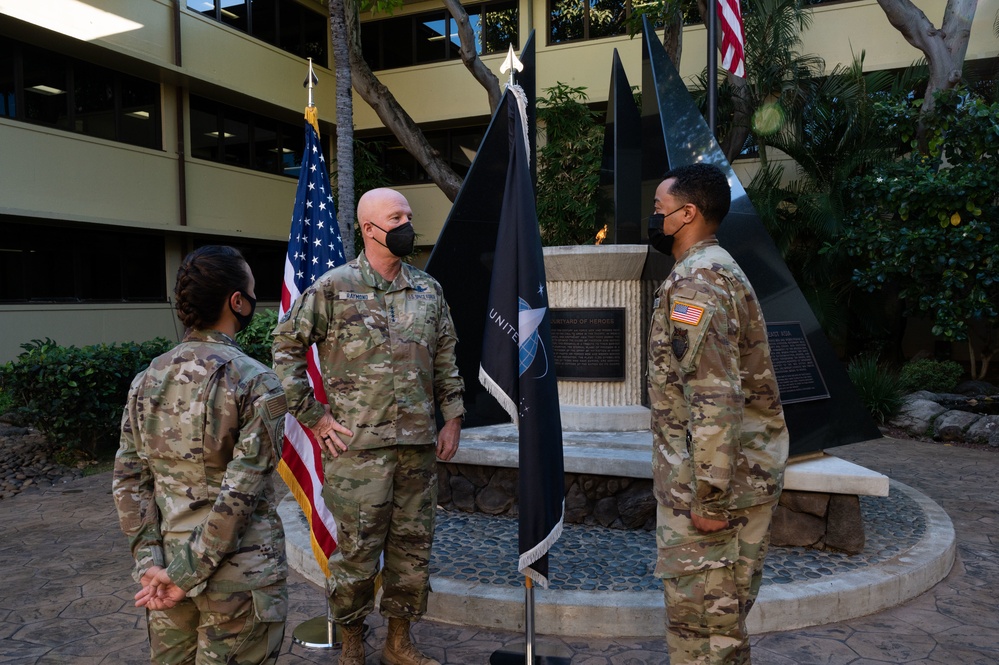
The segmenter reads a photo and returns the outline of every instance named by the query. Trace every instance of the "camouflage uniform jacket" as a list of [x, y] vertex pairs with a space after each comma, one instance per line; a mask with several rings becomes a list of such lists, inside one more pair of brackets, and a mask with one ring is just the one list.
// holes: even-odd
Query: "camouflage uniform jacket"
[[690, 510], [701, 517], [719, 520], [730, 519], [729, 511], [775, 501], [779, 497], [788, 450], [788, 436], [769, 349], [766, 326], [756, 294], [735, 260], [712, 238], [697, 243], [682, 255], [657, 293], [649, 338], [649, 391], [652, 413], [654, 487], [657, 499], [664, 506]]
[[436, 397], [445, 421], [463, 415], [463, 381], [458, 373], [455, 354], [456, 338], [450, 312], [439, 283], [427, 274], [405, 263], [393, 282], [386, 281], [371, 266], [363, 252], [355, 260], [327, 272], [298, 298], [274, 332], [274, 364], [288, 397], [289, 410], [306, 426], [314, 426], [324, 412], [306, 378], [306, 353], [312, 344], [317, 344], [320, 370], [333, 417], [354, 432], [354, 437], [340, 436], [352, 450], [371, 449], [397, 444], [435, 444], [436, 432], [434, 401]]
[[136, 564], [135, 579], [153, 564], [164, 565], [174, 583], [195, 595], [204, 590], [223, 593], [252, 590], [283, 581], [287, 576], [284, 533], [277, 511], [273, 474], [279, 460], [286, 404], [280, 383], [272, 371], [243, 353], [231, 339], [220, 332], [191, 330], [180, 345], [158, 357], [133, 380], [122, 420], [120, 446], [115, 463], [113, 493], [122, 529], [128, 537]]

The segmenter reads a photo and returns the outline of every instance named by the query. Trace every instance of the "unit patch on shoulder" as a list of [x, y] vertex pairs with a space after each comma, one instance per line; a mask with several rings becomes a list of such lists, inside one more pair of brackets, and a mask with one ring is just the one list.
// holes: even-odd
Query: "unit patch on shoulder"
[[673, 306], [670, 313], [670, 320], [693, 326], [697, 326], [700, 322], [705, 310], [704, 308], [693, 304], [676, 301]]
[[674, 357], [678, 360], [682, 360], [689, 347], [688, 333], [687, 329], [679, 328], [675, 328], [672, 333], [670, 342]]

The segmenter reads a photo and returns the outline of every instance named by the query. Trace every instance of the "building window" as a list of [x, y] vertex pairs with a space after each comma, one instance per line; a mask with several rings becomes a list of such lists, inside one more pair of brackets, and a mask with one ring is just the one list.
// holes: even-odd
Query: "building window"
[[197, 158], [290, 177], [298, 178], [304, 147], [304, 132], [303, 128], [200, 97], [191, 94], [190, 108], [191, 156]]
[[631, 10], [631, 0], [549, 0], [549, 44], [580, 40], [593, 39], [617, 35], [626, 34], [627, 30], [626, 20]]
[[258, 301], [280, 301], [285, 262], [287, 257], [287, 242], [251, 242], [229, 238], [210, 236], [197, 236], [194, 242], [195, 249], [205, 245], [216, 245], [221, 244], [233, 246], [241, 252], [255, 278], [255, 294]]
[[162, 143], [159, 116], [159, 85], [152, 82], [25, 44], [0, 38], [0, 116], [100, 138], [160, 150]]
[[63, 227], [46, 224], [4, 223], [0, 224], [0, 302], [64, 302], [71, 303], [94, 302], [166, 302], [164, 239], [160, 234]]
[[[390, 185], [396, 186], [431, 182], [430, 177], [411, 154], [392, 136], [386, 137], [382, 136], [363, 139], [377, 159]], [[460, 177], [466, 176], [486, 130], [486, 125], [431, 131], [425, 131], [424, 135], [430, 144]]]
[[[632, 15], [633, 10], [649, 5], [648, 0], [548, 0], [549, 30], [549, 44], [601, 38], [625, 34], [629, 31], [627, 21]], [[697, 2], [693, 0], [681, 0], [683, 9], [684, 25], [690, 25], [701, 22]], [[648, 15], [655, 29], [662, 29], [662, 14], [653, 13]]]
[[236, 29], [302, 58], [311, 58], [318, 65], [326, 67], [328, 63], [329, 30], [327, 17], [323, 14], [309, 9], [294, 0], [187, 0], [186, 4], [189, 9]]
[[14, 45], [0, 36], [0, 117], [15, 118], [17, 106], [16, 101], [15, 68], [15, 58]]
[[[362, 53], [373, 70], [381, 70], [411, 66], [460, 58], [460, 43], [456, 23], [446, 10], [428, 12], [367, 22], [361, 28]], [[506, 51], [510, 45], [519, 50], [518, 7], [516, 0], [505, 0], [500, 2], [489, 2], [466, 7], [475, 41], [476, 52], [480, 55]]]

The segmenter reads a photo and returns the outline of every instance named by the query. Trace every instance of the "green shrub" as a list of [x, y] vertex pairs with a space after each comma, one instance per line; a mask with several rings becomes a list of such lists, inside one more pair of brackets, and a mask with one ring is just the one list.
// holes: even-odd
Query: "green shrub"
[[173, 346], [173, 342], [159, 338], [142, 343], [103, 344], [81, 347], [61, 347], [52, 340], [34, 340], [21, 346], [24, 351], [17, 359], [0, 366], [0, 389], [12, 399], [16, 412], [26, 423], [44, 433], [52, 442], [64, 447], [80, 449], [91, 455], [99, 455], [117, 447], [121, 416], [131, 381], [138, 372], [146, 368], [150, 361]]
[[7, 392], [0, 390], [0, 416], [4, 415], [12, 411], [15, 405], [11, 395]]
[[951, 360], [918, 359], [906, 363], [900, 370], [900, 382], [903, 392], [912, 392], [920, 390], [926, 390], [932, 392], [952, 392], [964, 374], [964, 370], [959, 363]]
[[244, 330], [237, 334], [236, 340], [245, 353], [269, 367], [272, 367], [272, 344], [273, 338], [271, 333], [276, 326], [278, 317], [276, 310], [258, 310], [249, 326]]
[[883, 424], [892, 418], [898, 411], [901, 406], [904, 394], [901, 388], [898, 376], [892, 369], [878, 362], [877, 357], [868, 355], [855, 358], [848, 365], [847, 370], [850, 379], [868, 410], [878, 424]]

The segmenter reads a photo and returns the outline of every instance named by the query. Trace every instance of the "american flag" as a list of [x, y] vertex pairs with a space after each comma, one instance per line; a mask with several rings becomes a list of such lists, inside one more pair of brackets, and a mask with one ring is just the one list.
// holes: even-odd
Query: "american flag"
[[671, 312], [670, 319], [676, 321], [692, 325], [698, 325], [704, 312], [704, 309], [695, 305], [678, 302], [674, 304]]
[[[280, 316], [284, 315], [301, 293], [327, 271], [346, 262], [334, 208], [334, 199], [319, 137], [316, 108], [311, 106], [306, 109], [305, 147], [292, 217], [281, 297]], [[328, 558], [337, 548], [335, 523], [321, 495], [324, 479], [320, 449], [310, 430], [299, 423], [292, 415], [287, 414], [285, 424], [285, 434], [279, 472], [294, 494], [310, 524], [312, 550], [321, 568], [328, 577]], [[308, 374], [318, 400], [324, 404], [328, 402], [319, 373], [317, 353], [314, 346], [308, 355]]]
[[736, 77], [745, 78], [744, 46], [745, 42], [743, 23], [739, 0], [718, 0], [718, 11], [720, 18], [722, 37], [721, 49], [722, 53], [722, 66]]

